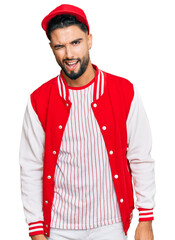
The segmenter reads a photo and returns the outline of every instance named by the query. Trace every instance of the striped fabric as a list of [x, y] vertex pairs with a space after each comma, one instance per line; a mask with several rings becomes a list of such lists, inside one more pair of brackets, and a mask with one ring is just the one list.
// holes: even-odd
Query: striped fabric
[[[103, 95], [104, 91], [104, 75], [102, 71], [100, 70], [99, 70], [97, 78], [96, 85], [94, 87], [95, 91], [94, 92], [93, 101], [98, 100], [96, 99], [100, 99], [98, 98]], [[66, 100], [70, 100], [69, 97], [69, 91], [70, 87], [68, 87], [68, 86], [62, 75], [61, 73], [58, 79], [58, 87], [60, 96], [64, 98]], [[90, 86], [89, 85], [93, 80], [94, 82], [94, 79], [88, 84], [86, 85]], [[85, 85], [84, 87], [86, 87]]]
[[139, 208], [139, 221], [150, 221], [154, 220], [153, 211], [153, 209], [145, 209]]
[[[121, 218], [111, 173], [108, 156], [103, 138], [97, 122], [91, 108], [91, 104], [93, 100], [94, 79], [85, 86], [72, 88], [72, 87], [65, 86], [65, 80], [60, 77], [58, 79], [58, 84], [60, 91], [60, 95], [66, 99], [68, 97], [72, 104], [69, 118], [64, 131], [56, 168], [55, 173], [55, 180], [54, 199], [52, 207], [51, 220], [51, 227], [63, 229], [88, 229], [120, 222]], [[98, 74], [97, 89], [95, 97], [97, 100], [104, 91], [104, 78], [103, 74], [100, 70]], [[107, 128], [103, 125], [103, 131]]]
[[37, 235], [38, 234], [44, 234], [43, 225], [43, 221], [37, 221], [39, 222], [30, 223], [29, 226], [29, 236], [32, 236], [33, 234], [33, 233]]
[[96, 93], [95, 100], [99, 99], [100, 96], [103, 95], [104, 91], [104, 75], [102, 71], [99, 71], [98, 77], [97, 84], [96, 92], [94, 93]]

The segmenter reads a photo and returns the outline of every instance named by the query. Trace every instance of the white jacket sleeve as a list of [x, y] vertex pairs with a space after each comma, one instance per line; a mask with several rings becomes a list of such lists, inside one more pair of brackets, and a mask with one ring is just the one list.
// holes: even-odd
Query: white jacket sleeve
[[154, 199], [155, 191], [155, 182], [154, 165], [154, 161], [151, 155], [152, 139], [151, 132], [149, 124], [144, 108], [142, 101], [137, 89], [134, 86], [134, 96], [133, 100], [131, 104], [130, 110], [127, 121], [127, 143], [128, 141], [127, 159], [129, 160], [134, 187], [136, 195], [136, 206], [139, 210], [139, 221], [146, 221], [153, 220], [153, 209], [155, 205]]
[[42, 199], [42, 189], [43, 167], [44, 144], [45, 140], [45, 133], [39, 120], [37, 115], [34, 110], [32, 106], [30, 98], [29, 98], [28, 102], [24, 116], [22, 132], [21, 136], [20, 149], [19, 158], [20, 156], [20, 165], [21, 185], [21, 189], [22, 199], [26, 221], [29, 225], [29, 235], [43, 234], [43, 222]]

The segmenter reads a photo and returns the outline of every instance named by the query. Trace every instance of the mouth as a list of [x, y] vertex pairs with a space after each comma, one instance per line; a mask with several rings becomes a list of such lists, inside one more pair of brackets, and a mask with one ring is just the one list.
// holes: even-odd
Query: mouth
[[79, 60], [74, 60], [72, 61], [65, 61], [66, 68], [71, 71], [75, 70], [78, 64]]

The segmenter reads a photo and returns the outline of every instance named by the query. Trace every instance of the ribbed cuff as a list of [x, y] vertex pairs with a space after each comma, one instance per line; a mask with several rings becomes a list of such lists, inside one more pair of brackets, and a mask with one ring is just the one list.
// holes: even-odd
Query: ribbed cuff
[[29, 223], [29, 236], [37, 235], [40, 234], [44, 234], [43, 223], [43, 221], [39, 221], [37, 222]]
[[150, 221], [154, 220], [153, 209], [146, 209], [140, 208], [138, 209], [139, 211], [139, 221]]

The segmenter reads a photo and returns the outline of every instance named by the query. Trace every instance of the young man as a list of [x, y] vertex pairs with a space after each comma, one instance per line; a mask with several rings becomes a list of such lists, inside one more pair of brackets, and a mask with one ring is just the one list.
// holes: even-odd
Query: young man
[[71, 5], [63, 4], [55, 9], [43, 19], [42, 26], [46, 33], [57, 62], [61, 68], [60, 75], [43, 84], [30, 95], [24, 118], [21, 140], [20, 155], [22, 197], [26, 219], [29, 226], [29, 234], [33, 240], [55, 239], [110, 239], [121, 240], [127, 238], [127, 233], [132, 217], [134, 205], [132, 183], [132, 178], [137, 199], [136, 206], [139, 211], [139, 222], [135, 235], [135, 240], [153, 240], [152, 226], [155, 188], [154, 175], [154, 162], [150, 155], [151, 145], [151, 135], [148, 121], [138, 92], [134, 86], [127, 80], [102, 71], [90, 62], [89, 51], [92, 46], [92, 37], [86, 15], [81, 9]]

